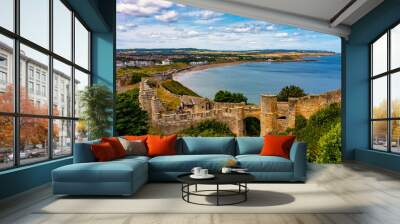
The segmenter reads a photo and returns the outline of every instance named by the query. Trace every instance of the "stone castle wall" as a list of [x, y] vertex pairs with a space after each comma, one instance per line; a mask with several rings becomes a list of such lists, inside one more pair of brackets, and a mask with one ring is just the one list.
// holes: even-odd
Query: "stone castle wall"
[[202, 121], [213, 119], [226, 123], [234, 134], [241, 136], [245, 135], [245, 128], [244, 119], [247, 117], [255, 117], [259, 119], [261, 128], [260, 132], [261, 136], [270, 133], [277, 133], [285, 131], [289, 127], [295, 127], [295, 115], [302, 115], [307, 118], [323, 107], [332, 103], [340, 103], [341, 99], [341, 94], [340, 90], [329, 92], [319, 95], [311, 95], [299, 98], [290, 98], [288, 102], [278, 102], [276, 96], [272, 95], [260, 95], [260, 106], [250, 105], [243, 103], [223, 103], [210, 101], [203, 98], [184, 96], [180, 96], [181, 102], [187, 102], [191, 103], [190, 107], [178, 112], [165, 112], [162, 108], [162, 104], [160, 100], [157, 96], [155, 88], [147, 84], [143, 80], [140, 85], [139, 99], [142, 109], [146, 110], [151, 117], [151, 125], [163, 134], [177, 133], [185, 129], [193, 126]]

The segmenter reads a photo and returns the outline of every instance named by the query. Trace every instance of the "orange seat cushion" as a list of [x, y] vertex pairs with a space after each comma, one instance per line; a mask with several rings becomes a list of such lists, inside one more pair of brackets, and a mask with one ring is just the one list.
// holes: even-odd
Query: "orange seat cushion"
[[117, 137], [103, 137], [101, 140], [101, 142], [106, 142], [110, 143], [110, 144], [114, 150], [117, 157], [118, 158], [125, 157], [126, 155], [126, 151], [123, 147], [123, 145], [122, 145]]
[[146, 142], [146, 140], [148, 136], [146, 135], [135, 136], [131, 135], [126, 135], [128, 136], [124, 136], [125, 139], [131, 141], [135, 141], [139, 140], [145, 142]]
[[96, 144], [92, 144], [91, 147], [91, 149], [97, 161], [101, 162], [113, 160], [117, 158], [117, 157], [113, 148], [111, 144], [107, 142], [103, 142], [103, 143]]
[[265, 136], [264, 137], [264, 144], [262, 149], [260, 155], [265, 156], [278, 156], [283, 157], [289, 159], [290, 155], [290, 150], [293, 143], [296, 137], [294, 136], [281, 136], [267, 135]]
[[152, 157], [166, 155], [176, 155], [176, 145], [177, 135], [162, 136], [154, 135], [148, 135], [146, 142], [147, 142], [148, 150], [148, 156]]

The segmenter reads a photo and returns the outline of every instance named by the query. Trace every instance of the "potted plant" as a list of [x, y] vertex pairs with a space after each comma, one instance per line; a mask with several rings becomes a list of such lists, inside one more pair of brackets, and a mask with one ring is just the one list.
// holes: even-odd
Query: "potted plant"
[[87, 128], [88, 136], [89, 140], [97, 139], [103, 137], [111, 135], [108, 130], [111, 128], [112, 121], [111, 119], [113, 114], [112, 110], [113, 106], [113, 97], [111, 91], [107, 87], [103, 85], [96, 84], [85, 88], [80, 94], [80, 101], [79, 105], [82, 109], [82, 113], [81, 117], [83, 120]]

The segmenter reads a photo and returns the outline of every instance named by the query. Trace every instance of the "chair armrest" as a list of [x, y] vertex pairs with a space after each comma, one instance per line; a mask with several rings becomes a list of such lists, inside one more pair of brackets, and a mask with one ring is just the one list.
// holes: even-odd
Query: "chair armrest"
[[80, 163], [95, 162], [96, 160], [91, 150], [91, 145], [100, 143], [99, 139], [94, 141], [85, 142], [81, 143], [77, 143], [74, 145], [73, 162], [74, 163]]
[[300, 142], [294, 142], [291, 148], [290, 153], [290, 159], [293, 163], [294, 169], [293, 174], [294, 172], [294, 181], [304, 181], [306, 180], [307, 166], [307, 160], [306, 155], [307, 147], [306, 143]]

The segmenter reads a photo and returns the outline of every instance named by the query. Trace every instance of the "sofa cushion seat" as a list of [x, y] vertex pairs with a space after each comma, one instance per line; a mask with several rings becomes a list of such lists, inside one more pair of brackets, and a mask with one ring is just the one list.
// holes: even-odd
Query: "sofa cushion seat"
[[135, 159], [121, 159], [123, 160], [118, 160], [106, 162], [102, 162], [80, 163], [72, 164], [58, 168], [53, 171], [53, 181], [60, 182], [130, 182], [134, 173], [139, 172], [147, 172], [147, 166], [146, 162], [141, 160]]
[[237, 155], [236, 158], [242, 168], [247, 168], [249, 172], [293, 172], [293, 163], [292, 161], [282, 157], [272, 156], [249, 155]]
[[193, 167], [200, 167], [208, 169], [211, 171], [218, 171], [226, 164], [228, 160], [235, 160], [234, 156], [228, 155], [220, 155], [214, 154], [210, 155], [204, 154], [206, 155], [181, 155], [165, 156], [161, 156], [155, 157], [149, 160], [149, 170], [155, 172], [190, 172]]

